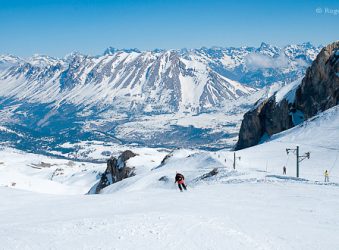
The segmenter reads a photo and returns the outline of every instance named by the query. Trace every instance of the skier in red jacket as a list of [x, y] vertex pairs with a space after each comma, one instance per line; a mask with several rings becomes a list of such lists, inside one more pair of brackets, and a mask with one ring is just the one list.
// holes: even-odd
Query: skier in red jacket
[[181, 192], [183, 191], [182, 188], [185, 190], [187, 190], [186, 186], [184, 182], [184, 176], [181, 174], [177, 172], [175, 178], [175, 183], [178, 183], [178, 186]]

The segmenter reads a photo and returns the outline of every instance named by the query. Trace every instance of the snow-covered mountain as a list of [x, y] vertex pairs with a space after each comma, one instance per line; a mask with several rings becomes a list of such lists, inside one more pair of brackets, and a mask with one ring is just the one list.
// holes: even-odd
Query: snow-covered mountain
[[113, 104], [115, 108], [125, 112], [130, 111], [161, 112], [159, 113], [181, 111], [196, 112], [200, 110], [217, 106], [225, 100], [234, 99], [249, 93], [253, 90], [212, 70], [206, 62], [192, 54], [182, 57], [177, 51], [154, 52], [118, 51], [113, 54], [106, 54], [102, 56], [92, 57], [73, 53], [64, 60], [60, 60], [44, 56], [34, 56], [24, 63], [20, 63], [3, 72], [0, 79], [1, 89], [1, 96], [41, 103], [49, 103], [54, 102], [56, 106], [63, 102], [81, 106], [97, 106], [102, 107]]
[[[234, 129], [241, 122], [239, 117], [232, 122], [227, 119], [213, 127], [216, 120], [205, 116], [212, 122], [201, 128], [202, 118], [197, 122], [186, 122], [190, 119], [196, 121], [196, 116], [214, 113], [240, 117], [258, 97], [251, 97], [258, 88], [276, 83], [283, 85], [302, 76], [310, 62], [314, 59], [320, 49], [308, 43], [280, 48], [263, 43], [259, 48], [250, 47], [232, 48], [210, 48], [171, 50], [140, 51], [136, 49], [119, 49], [109, 48], [100, 56], [91, 56], [73, 53], [62, 59], [41, 55], [35, 55], [26, 59], [8, 55], [0, 57], [0, 97], [1, 125], [24, 136], [20, 138], [15, 134], [0, 133], [2, 140], [36, 148], [36, 143], [28, 146], [32, 142], [23, 138], [39, 138], [41, 143], [51, 145], [90, 139], [118, 140], [124, 142], [135, 142], [143, 144], [177, 146], [190, 144], [203, 146], [236, 136]], [[145, 134], [145, 122], [154, 124], [149, 128], [154, 132]], [[178, 121], [178, 117], [184, 118], [184, 122]]]
[[8, 69], [3, 69], [0, 76], [0, 96], [27, 100], [31, 102], [49, 103], [54, 102], [59, 104], [65, 102], [83, 106], [92, 105], [107, 105], [111, 104], [126, 111], [132, 109], [149, 112], [155, 111], [162, 112], [184, 111], [195, 112], [220, 105], [224, 100], [235, 99], [241, 96], [249, 94], [253, 89], [247, 86], [257, 87], [266, 85], [277, 81], [288, 82], [303, 74], [306, 66], [313, 61], [319, 49], [308, 43], [287, 46], [282, 49], [264, 43], [258, 48], [247, 47], [235, 48], [205, 48], [189, 50], [170, 50], [166, 51], [158, 50], [141, 52], [137, 50], [119, 50], [109, 47], [102, 56], [90, 56], [73, 53], [61, 59], [40, 55], [35, 55], [25, 60], [11, 56], [1, 56], [0, 63], [9, 65]]

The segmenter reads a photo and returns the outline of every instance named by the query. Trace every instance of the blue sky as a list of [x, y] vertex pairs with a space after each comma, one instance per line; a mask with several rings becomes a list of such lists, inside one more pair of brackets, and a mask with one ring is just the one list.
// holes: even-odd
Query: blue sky
[[[29, 56], [35, 53], [45, 54], [61, 57], [68, 53], [75, 51], [94, 55], [102, 53], [106, 47], [112, 46], [118, 48], [138, 48], [142, 50], [147, 50], [157, 48], [193, 48], [205, 46], [259, 46], [262, 41], [281, 46], [291, 43], [300, 43], [309, 41], [315, 44], [325, 44], [339, 39], [338, 33], [339, 15], [325, 13], [325, 8], [339, 10], [339, 2], [334, 0], [320, 1], [309, 0], [299, 1], [261, 1], [239, 0], [235, 1], [207, 0], [143, 0], [114, 0], [110, 1], [100, 0], [58, 0], [0, 0], [0, 54], [9, 53], [21, 56]], [[321, 13], [316, 12], [316, 8], [321, 8]]]

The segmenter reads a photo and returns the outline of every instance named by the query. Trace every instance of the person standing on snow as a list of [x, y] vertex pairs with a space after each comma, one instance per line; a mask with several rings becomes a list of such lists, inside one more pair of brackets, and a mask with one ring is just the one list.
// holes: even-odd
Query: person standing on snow
[[329, 182], [329, 174], [327, 170], [324, 172], [325, 180], [325, 182]]
[[181, 174], [177, 172], [176, 171], [175, 182], [176, 183], [178, 183], [178, 186], [181, 192], [183, 191], [182, 188], [184, 188], [184, 190], [187, 190], [186, 186], [184, 182], [184, 176]]
[[283, 166], [283, 175], [286, 175], [286, 166]]

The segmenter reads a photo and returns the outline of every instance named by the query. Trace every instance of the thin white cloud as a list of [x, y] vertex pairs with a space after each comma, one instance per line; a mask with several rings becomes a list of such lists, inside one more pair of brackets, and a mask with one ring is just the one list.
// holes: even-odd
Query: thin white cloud
[[245, 58], [245, 64], [248, 69], [252, 70], [268, 68], [284, 68], [288, 66], [289, 64], [288, 58], [283, 54], [281, 54], [277, 57], [270, 57], [270, 56], [257, 53], [250, 53], [252, 54], [248, 54]]

